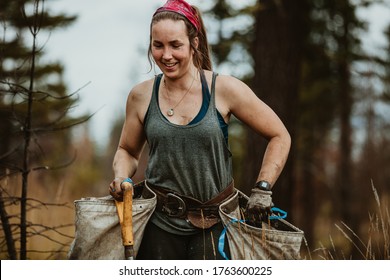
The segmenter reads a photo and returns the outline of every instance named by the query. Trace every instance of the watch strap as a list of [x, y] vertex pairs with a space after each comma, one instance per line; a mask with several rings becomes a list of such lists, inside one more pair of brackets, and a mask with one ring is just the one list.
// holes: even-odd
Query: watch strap
[[260, 181], [258, 181], [255, 185], [255, 187], [259, 188], [263, 190], [270, 191], [271, 189], [271, 185], [268, 181], [262, 180]]

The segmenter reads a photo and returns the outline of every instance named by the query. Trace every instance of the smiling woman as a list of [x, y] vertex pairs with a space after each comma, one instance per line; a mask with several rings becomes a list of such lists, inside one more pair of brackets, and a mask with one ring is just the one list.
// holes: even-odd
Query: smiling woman
[[249, 87], [239, 80], [230, 76], [219, 76], [212, 68], [206, 33], [199, 9], [182, 0], [168, 0], [164, 6], [158, 9], [153, 15], [150, 27], [149, 62], [157, 65], [162, 73], [153, 78], [140, 83], [131, 90], [126, 103], [126, 116], [113, 164], [115, 177], [109, 187], [110, 194], [119, 201], [123, 196], [123, 183], [135, 174], [142, 149], [147, 142], [150, 150], [147, 168], [145, 173], [146, 183], [157, 195], [157, 204], [156, 209], [146, 227], [137, 259], [222, 259], [222, 255], [217, 255], [216, 245], [223, 227], [218, 213], [219, 206], [237, 191], [234, 187], [232, 171], [232, 157], [228, 143], [228, 125], [232, 114], [269, 141], [258, 178], [258, 182], [248, 202], [248, 213], [256, 219], [268, 213], [272, 204], [271, 189], [284, 167], [290, 147], [290, 137], [285, 127], [273, 110], [260, 100]]

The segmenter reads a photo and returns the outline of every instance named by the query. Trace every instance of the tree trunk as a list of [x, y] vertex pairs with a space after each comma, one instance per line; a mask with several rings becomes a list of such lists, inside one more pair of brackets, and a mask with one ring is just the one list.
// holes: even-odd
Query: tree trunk
[[[351, 32], [349, 28], [351, 24], [351, 16], [348, 10], [348, 2], [343, 7], [341, 11], [345, 22], [343, 35], [338, 39], [339, 47], [339, 59], [337, 64], [337, 68], [339, 76], [339, 111], [340, 130], [339, 147], [339, 163], [336, 176], [337, 188], [340, 190], [337, 210], [340, 215], [341, 220], [347, 224], [355, 233], [359, 233], [359, 217], [363, 216], [362, 210], [365, 208], [357, 204], [357, 195], [360, 191], [356, 189], [353, 183], [352, 170], [352, 129], [351, 120], [353, 101], [350, 69], [351, 65], [351, 44], [350, 40]], [[361, 257], [354, 247], [351, 253], [352, 258], [357, 258]], [[359, 242], [354, 239], [353, 242]]]
[[[293, 165], [295, 154], [294, 143], [296, 119], [296, 106], [298, 98], [298, 90], [300, 78], [301, 53], [305, 29], [302, 23], [306, 9], [304, 1], [283, 1], [259, 0], [260, 8], [256, 15], [255, 38], [253, 48], [253, 55], [255, 63], [255, 74], [252, 87], [256, 94], [274, 110], [285, 124], [292, 138], [293, 143], [287, 163], [273, 191], [274, 203], [292, 214], [292, 200], [294, 181]], [[245, 168], [246, 172], [242, 181], [248, 192], [254, 184], [259, 171], [267, 142], [261, 140], [259, 136], [248, 130], [247, 139], [247, 154], [245, 162]]]

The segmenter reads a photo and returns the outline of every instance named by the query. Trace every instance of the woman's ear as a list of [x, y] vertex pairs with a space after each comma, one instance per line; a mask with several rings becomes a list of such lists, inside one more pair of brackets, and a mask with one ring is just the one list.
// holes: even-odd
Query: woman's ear
[[194, 44], [196, 51], [198, 49], [199, 45], [199, 39], [200, 38], [196, 37], [194, 39]]

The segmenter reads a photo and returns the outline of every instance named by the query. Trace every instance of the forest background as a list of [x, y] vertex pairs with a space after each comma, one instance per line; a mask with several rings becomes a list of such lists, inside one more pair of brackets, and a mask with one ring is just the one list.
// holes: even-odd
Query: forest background
[[[203, 1], [191, 1], [201, 8], [212, 46], [215, 69], [218, 73], [235, 75], [246, 82], [282, 119], [291, 134], [293, 143], [288, 162], [273, 191], [274, 204], [288, 212], [288, 220], [305, 232], [305, 243], [302, 247], [302, 257], [308, 259], [390, 259], [389, 233], [390, 142], [390, 24], [383, 29], [384, 45], [375, 46], [374, 51], [365, 49], [363, 43], [370, 23], [357, 15], [375, 5], [389, 10], [390, 1], [338, 0], [256, 0], [240, 2], [223, 0]], [[74, 200], [91, 196], [105, 196], [112, 177], [111, 166], [123, 121], [126, 93], [139, 79], [155, 75], [154, 69], [148, 74], [148, 66], [126, 56], [119, 62], [129, 67], [124, 92], [111, 92], [109, 98], [119, 100], [121, 106], [107, 114], [101, 114], [105, 109], [97, 105], [88, 112], [77, 111], [85, 94], [99, 100], [99, 90], [89, 84], [89, 72], [82, 71], [83, 59], [93, 49], [84, 49], [83, 56], [78, 57], [80, 69], [76, 74], [83, 82], [75, 89], [71, 88], [65, 78], [65, 60], [72, 48], [82, 48], [91, 34], [102, 33], [102, 40], [107, 40], [109, 46], [92, 67], [102, 69], [106, 76], [117, 75], [111, 66], [110, 53], [118, 51], [116, 42], [103, 37], [103, 31], [90, 28], [83, 41], [74, 41], [53, 52], [64, 54], [49, 60], [50, 38], [56, 36], [82, 19], [77, 14], [66, 14], [54, 8], [58, 1], [18, 0], [2, 0], [0, 6], [0, 207], [1, 220], [0, 259], [65, 259], [74, 235]], [[251, 190], [258, 171], [266, 143], [259, 135], [255, 135], [236, 119], [229, 126], [231, 148], [233, 155], [236, 186], [247, 194]], [[106, 141], [98, 141], [90, 123], [102, 116], [111, 120], [109, 129], [103, 126], [103, 122], [96, 124]], [[135, 55], [146, 61], [147, 45], [135, 40], [131, 43], [138, 48]], [[165, 2], [155, 0], [145, 14], [135, 16], [149, 20], [154, 10]], [[144, 156], [135, 180], [142, 180], [147, 157]], [[129, 37], [136, 26], [128, 25], [128, 33], [120, 36]], [[116, 4], [97, 1], [108, 6]], [[131, 9], [126, 14], [133, 16]]]

